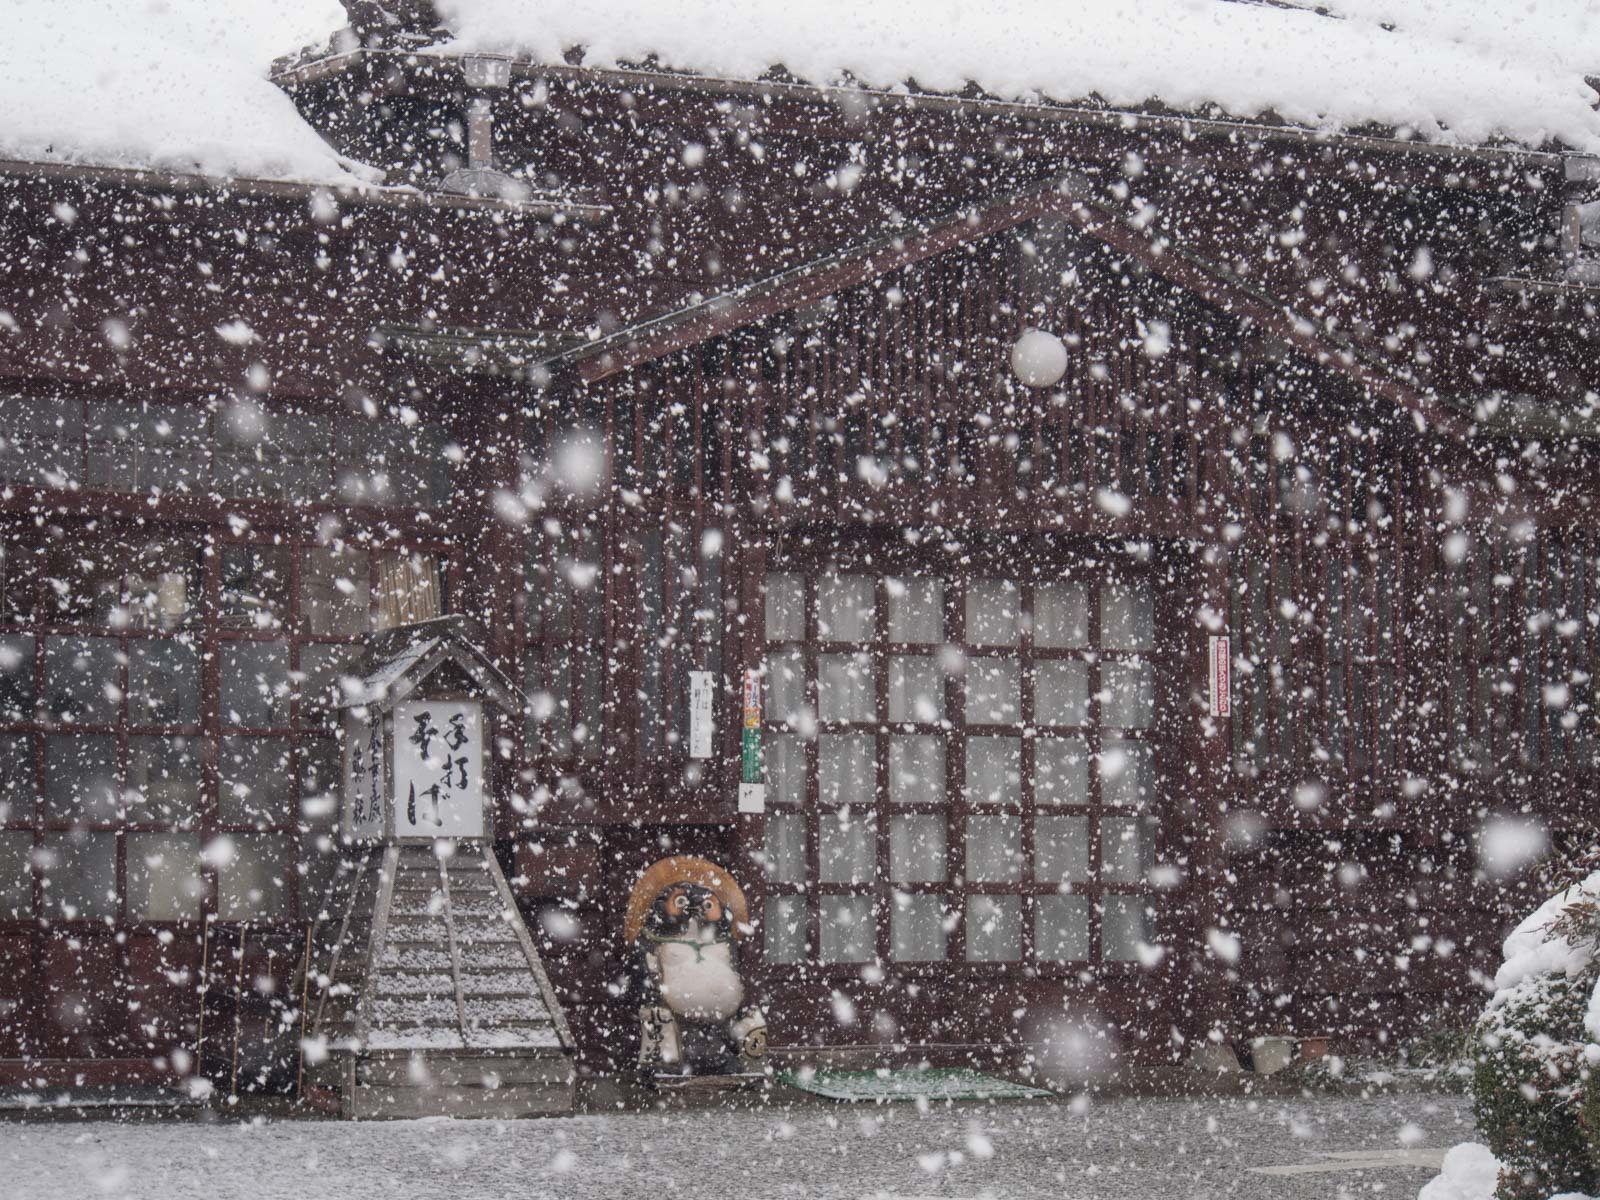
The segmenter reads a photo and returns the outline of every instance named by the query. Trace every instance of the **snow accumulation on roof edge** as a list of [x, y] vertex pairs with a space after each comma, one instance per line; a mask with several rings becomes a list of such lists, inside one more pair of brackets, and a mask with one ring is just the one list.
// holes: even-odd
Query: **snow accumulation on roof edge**
[[740, 79], [759, 79], [778, 67], [810, 83], [958, 92], [973, 85], [1002, 100], [1070, 102], [1094, 97], [1117, 108], [1158, 104], [1187, 113], [1215, 107], [1237, 118], [1267, 117], [1317, 129], [1394, 128], [1433, 142], [1471, 144], [1507, 140], [1535, 148], [1553, 143], [1600, 154], [1600, 98], [1585, 76], [1600, 71], [1600, 8], [1580, 0], [1536, 0], [1517, 9], [1491, 0], [1331, 0], [1314, 11], [1229, 0], [1147, 0], [1135, 6], [1106, 0], [986, 0], [977, 6], [965, 0], [813, 0], [809, 3], [712, 0], [438, 0], [437, 7], [454, 35], [451, 50], [514, 54], [552, 63], [581, 46], [585, 65], [614, 68], [654, 60], [667, 68]]

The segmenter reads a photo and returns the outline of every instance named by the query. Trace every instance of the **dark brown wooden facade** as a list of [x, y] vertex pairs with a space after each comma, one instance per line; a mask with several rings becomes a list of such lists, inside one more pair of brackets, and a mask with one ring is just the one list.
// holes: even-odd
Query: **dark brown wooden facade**
[[[337, 745], [317, 683], [378, 614], [387, 574], [424, 562], [529, 697], [524, 723], [499, 748], [500, 837], [590, 1066], [605, 1066], [626, 1038], [619, 908], [637, 871], [667, 851], [701, 852], [735, 867], [760, 918], [748, 952], [780, 1045], [871, 1044], [915, 1055], [1028, 1054], [1070, 1017], [1092, 1014], [1140, 1061], [1180, 1059], [1197, 1038], [1288, 1032], [1366, 1039], [1470, 1008], [1528, 883], [1482, 870], [1479, 832], [1496, 815], [1539, 820], [1557, 840], [1587, 837], [1593, 806], [1595, 599], [1592, 301], [1581, 289], [1547, 288], [1567, 170], [1559, 155], [1457, 150], [1178, 120], [877, 96], [842, 105], [810, 89], [520, 65], [497, 113], [497, 154], [562, 192], [524, 203], [243, 184], [13, 164], [0, 191], [0, 442], [4, 711], [0, 713], [0, 1053], [17, 1075], [164, 1072], [199, 1039], [201, 957], [245, 947], [233, 970], [284, 989], [337, 848], [328, 796]], [[455, 61], [365, 51], [296, 67], [283, 82], [342, 149], [424, 184], [444, 171], [465, 86]], [[766, 670], [767, 812], [737, 812], [739, 684], [745, 669]], [[1054, 388], [1021, 387], [1009, 351], [1031, 326], [1066, 340], [1069, 370]], [[720, 674], [716, 756], [687, 757], [688, 671]], [[1234, 638], [1235, 714], [1206, 715], [1207, 639]], [[193, 887], [174, 887], [166, 856], [193, 862]]]

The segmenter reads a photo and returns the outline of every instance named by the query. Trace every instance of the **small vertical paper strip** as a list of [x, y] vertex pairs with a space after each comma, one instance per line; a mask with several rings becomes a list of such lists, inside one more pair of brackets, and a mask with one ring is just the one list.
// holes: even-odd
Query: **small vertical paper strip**
[[1231, 638], [1226, 635], [1214, 635], [1209, 638], [1209, 712], [1212, 717], [1231, 717]]
[[743, 713], [741, 782], [751, 784], [762, 782], [762, 770], [760, 728], [762, 718], [761, 671], [751, 669], [744, 672], [743, 701]]

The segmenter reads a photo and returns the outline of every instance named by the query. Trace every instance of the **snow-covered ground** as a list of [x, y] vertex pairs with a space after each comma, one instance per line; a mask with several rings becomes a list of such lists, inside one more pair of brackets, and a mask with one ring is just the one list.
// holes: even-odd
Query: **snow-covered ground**
[[1410, 1198], [1437, 1172], [1444, 1150], [1473, 1137], [1468, 1103], [1459, 1097], [1399, 1095], [1379, 1098], [1125, 1100], [933, 1107], [814, 1105], [785, 1109], [685, 1111], [516, 1122], [433, 1121], [392, 1123], [15, 1123], [0, 1125], [0, 1195], [6, 1200], [396, 1200], [400, 1199], [620, 1200], [690, 1196], [705, 1200], [856, 1200], [863, 1197], [993, 1197], [999, 1200], [1147, 1200], [1158, 1197], [1292, 1200], [1375, 1193]]

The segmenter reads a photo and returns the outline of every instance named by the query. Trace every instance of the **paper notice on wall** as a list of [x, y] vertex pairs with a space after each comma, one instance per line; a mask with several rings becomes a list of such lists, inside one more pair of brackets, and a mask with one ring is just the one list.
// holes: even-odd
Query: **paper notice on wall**
[[765, 812], [765, 783], [741, 783], [739, 787], [738, 800], [738, 812], [742, 814], [760, 814]]
[[1214, 635], [1209, 638], [1209, 714], [1214, 717], [1231, 717], [1231, 638], [1226, 635]]
[[707, 671], [689, 671], [689, 753], [691, 758], [704, 759], [712, 757], [714, 737], [714, 673]]

